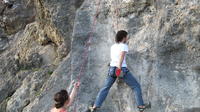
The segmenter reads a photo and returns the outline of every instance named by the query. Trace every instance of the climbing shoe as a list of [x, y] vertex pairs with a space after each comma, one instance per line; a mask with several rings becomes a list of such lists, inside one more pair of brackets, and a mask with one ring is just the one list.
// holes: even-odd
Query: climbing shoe
[[93, 108], [93, 106], [90, 106], [86, 112], [96, 112], [97, 108]]
[[151, 108], [151, 102], [149, 102], [149, 103], [144, 105], [144, 108], [142, 108], [138, 107], [139, 112], [144, 112], [144, 110]]

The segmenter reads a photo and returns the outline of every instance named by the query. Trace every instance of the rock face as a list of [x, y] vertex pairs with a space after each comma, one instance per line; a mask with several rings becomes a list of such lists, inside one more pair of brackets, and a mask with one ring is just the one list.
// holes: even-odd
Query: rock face
[[[68, 111], [85, 112], [89, 104], [94, 101], [99, 90], [102, 86], [107, 75], [108, 65], [110, 58], [110, 47], [114, 42], [114, 37], [117, 31], [123, 29], [129, 31], [129, 52], [127, 55], [127, 61], [129, 69], [141, 84], [145, 102], [151, 101], [152, 107], [148, 112], [200, 112], [200, 11], [200, 1], [196, 0], [58, 0], [15, 0], [12, 9], [6, 8], [0, 18], [1, 27], [0, 28], [0, 112], [47, 112], [53, 107], [53, 95], [59, 90], [67, 88], [70, 92], [71, 82], [81, 76], [81, 86], [77, 97], [73, 105]], [[134, 93], [122, 80], [118, 80], [111, 89], [107, 98], [99, 112], [124, 112], [137, 111], [134, 97]], [[0, 10], [3, 10], [4, 5], [0, 2]]]

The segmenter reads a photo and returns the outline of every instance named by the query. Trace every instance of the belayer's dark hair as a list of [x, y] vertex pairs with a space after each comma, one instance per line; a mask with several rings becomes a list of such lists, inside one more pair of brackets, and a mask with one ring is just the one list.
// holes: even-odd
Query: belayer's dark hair
[[54, 99], [56, 103], [55, 102], [55, 106], [57, 109], [63, 107], [65, 103], [69, 98], [68, 92], [66, 90], [62, 90], [54, 95]]
[[120, 43], [123, 39], [123, 38], [127, 37], [128, 33], [126, 31], [122, 30], [118, 31], [116, 35], [115, 40], [116, 43]]

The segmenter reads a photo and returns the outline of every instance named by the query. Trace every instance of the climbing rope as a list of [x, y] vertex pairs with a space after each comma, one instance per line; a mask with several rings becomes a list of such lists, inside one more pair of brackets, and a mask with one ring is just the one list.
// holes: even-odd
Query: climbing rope
[[[92, 26], [91, 31], [89, 34], [89, 36], [88, 41], [87, 39], [85, 46], [86, 44], [86, 48], [83, 54], [83, 60], [84, 60], [80, 68], [79, 75], [77, 76], [77, 80], [80, 81], [82, 76], [84, 73], [84, 68], [86, 65], [88, 61], [88, 57], [89, 51], [91, 44], [91, 40], [93, 36], [93, 33], [95, 29], [97, 20], [97, 16], [99, 15], [100, 1], [101, 0], [98, 0], [98, 2], [95, 16], [94, 17]], [[119, 19], [118, 21], [119, 13], [119, 8], [117, 7], [119, 2], [118, 0], [117, 0], [116, 4], [117, 3], [114, 8], [114, 10], [117, 20], [115, 25], [117, 29], [119, 28], [118, 23]], [[74, 111], [72, 112], [76, 112], [76, 105], [74, 107]]]
[[84, 60], [81, 66], [81, 67], [78, 77], [77, 78], [79, 82], [81, 80], [81, 76], [82, 76], [84, 72], [83, 71], [86, 64], [87, 64], [88, 58], [87, 59], [89, 52], [89, 50], [91, 46], [91, 40], [93, 36], [93, 33], [96, 27], [97, 17], [99, 15], [100, 1], [101, 0], [98, 0], [97, 8], [96, 11], [93, 21], [91, 29], [91, 32], [89, 32], [89, 37], [87, 41], [86, 42], [86, 48], [84, 54], [83, 52], [84, 56], [83, 54], [83, 60]]
[[[91, 46], [91, 42], [93, 35], [94, 29], [95, 31], [97, 20], [97, 16], [98, 18], [100, 5], [101, 1], [100, 3], [101, 0], [98, 0], [96, 12], [93, 19], [91, 30], [91, 32], [89, 32], [89, 37], [86, 42], [85, 45], [85, 51], [83, 53], [83, 63], [81, 65], [79, 73], [77, 77], [77, 81], [79, 81], [80, 83], [81, 78], [84, 74], [84, 69], [88, 61], [88, 58], [89, 50]], [[74, 111], [72, 112], [76, 112], [76, 104], [74, 107]]]

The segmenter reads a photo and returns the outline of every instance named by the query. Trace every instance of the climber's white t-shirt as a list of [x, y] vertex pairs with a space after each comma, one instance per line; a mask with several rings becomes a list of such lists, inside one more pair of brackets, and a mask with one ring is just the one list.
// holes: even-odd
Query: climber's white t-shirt
[[[111, 54], [111, 59], [110, 66], [117, 66], [119, 63], [120, 58], [120, 54], [123, 50], [124, 51], [128, 52], [128, 45], [123, 43], [117, 43], [113, 45], [112, 45], [111, 49], [111, 53], [110, 56]], [[123, 62], [122, 63], [122, 67], [127, 67], [126, 60], [125, 58], [127, 57], [125, 55]]]

